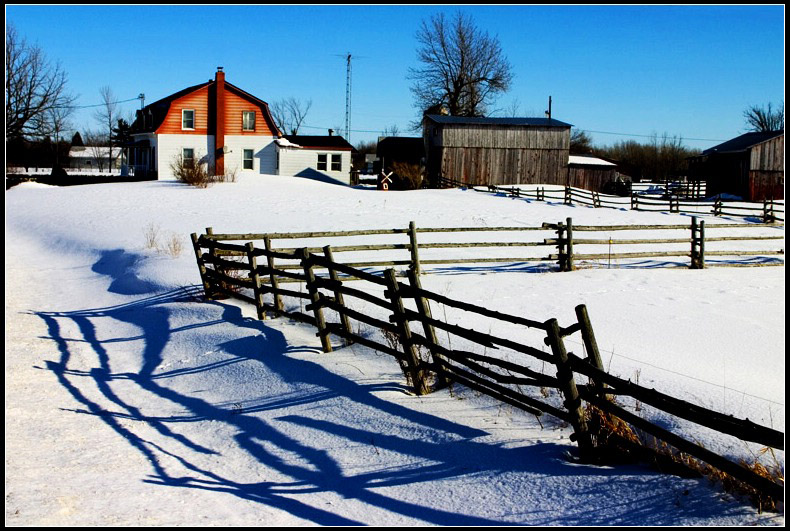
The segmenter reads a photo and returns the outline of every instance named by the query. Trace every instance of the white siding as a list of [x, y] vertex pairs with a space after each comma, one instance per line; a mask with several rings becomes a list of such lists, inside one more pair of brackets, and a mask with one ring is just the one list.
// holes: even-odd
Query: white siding
[[201, 135], [181, 135], [159, 134], [156, 141], [151, 144], [156, 148], [156, 152], [158, 175], [158, 180], [176, 180], [170, 167], [177, 159], [181, 155], [184, 148], [190, 148], [194, 150], [196, 160], [207, 163], [209, 168], [213, 171], [214, 160], [213, 156], [214, 148], [214, 135], [205, 136]]
[[[278, 175], [298, 176], [318, 178], [328, 178], [336, 182], [348, 185], [350, 183], [351, 151], [338, 151], [300, 148], [277, 148], [280, 156]], [[331, 171], [331, 163], [332, 155], [341, 155], [341, 171]], [[318, 154], [327, 154], [327, 171], [317, 169]]]
[[[272, 175], [276, 174], [276, 148], [274, 142], [274, 137], [245, 135], [225, 135], [225, 145], [230, 151], [224, 155], [224, 164], [226, 173], [241, 175], [264, 174]], [[243, 153], [244, 149], [253, 149], [253, 170], [243, 170]]]

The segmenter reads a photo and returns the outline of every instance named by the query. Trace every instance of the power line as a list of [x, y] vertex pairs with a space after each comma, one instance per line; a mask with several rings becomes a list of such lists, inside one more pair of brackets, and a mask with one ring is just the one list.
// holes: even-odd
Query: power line
[[[657, 138], [657, 135], [632, 134], [628, 133], [620, 133], [614, 132], [598, 131], [583, 129], [578, 130], [589, 133], [606, 134], [622, 136], [626, 136], [648, 138]], [[684, 140], [708, 141], [712, 141], [721, 142], [728, 140], [726, 139], [712, 139], [700, 138], [684, 137], [680, 134], [680, 138]]]
[[[102, 107], [107, 105], [109, 103], [99, 103], [101, 104], [85, 105], [80, 106], [72, 105], [55, 106], [52, 108], [75, 109], [80, 109], [96, 107]], [[139, 100], [139, 96], [137, 97], [125, 100], [121, 100], [113, 102], [110, 102], [110, 104], [115, 104], [124, 103], [132, 101]]]

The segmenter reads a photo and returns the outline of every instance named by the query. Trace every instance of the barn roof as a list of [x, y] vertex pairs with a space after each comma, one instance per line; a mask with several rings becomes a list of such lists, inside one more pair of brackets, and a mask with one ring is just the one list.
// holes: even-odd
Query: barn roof
[[555, 119], [543, 118], [518, 117], [510, 118], [476, 117], [470, 117], [439, 115], [430, 114], [432, 115], [425, 115], [426, 118], [436, 123], [442, 124], [459, 125], [482, 125], [505, 126], [529, 126], [552, 127], [572, 127], [572, 125]]
[[784, 134], [782, 129], [777, 131], [761, 132], [754, 132], [746, 133], [723, 143], [703, 151], [701, 155], [708, 155], [718, 153], [733, 153], [745, 151], [757, 144]]

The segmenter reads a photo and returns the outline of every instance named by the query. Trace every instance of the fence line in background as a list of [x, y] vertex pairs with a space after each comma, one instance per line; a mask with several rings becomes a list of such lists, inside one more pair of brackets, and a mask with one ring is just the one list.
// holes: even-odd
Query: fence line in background
[[[639, 192], [632, 191], [629, 196], [612, 195], [566, 186], [547, 191], [545, 186], [538, 186], [534, 190], [521, 188], [515, 185], [505, 186], [467, 184], [453, 179], [441, 178], [440, 185], [444, 187], [468, 187], [479, 191], [505, 194], [510, 197], [534, 199], [538, 201], [557, 200], [569, 205], [579, 204], [596, 208], [625, 208], [641, 211], [667, 211], [673, 213], [683, 213], [702, 214], [707, 213], [717, 216], [728, 215], [732, 216], [761, 218], [766, 224], [784, 220], [784, 200], [765, 199], [761, 204], [746, 204], [742, 201], [729, 201], [725, 203], [719, 196], [707, 201], [701, 199], [703, 192], [698, 193], [694, 192], [695, 188], [688, 183], [681, 183], [665, 185], [666, 192], [655, 194], [646, 193], [649, 189]], [[690, 191], [688, 196], [682, 195], [687, 187]], [[637, 186], [641, 183], [633, 183], [632, 186]]]

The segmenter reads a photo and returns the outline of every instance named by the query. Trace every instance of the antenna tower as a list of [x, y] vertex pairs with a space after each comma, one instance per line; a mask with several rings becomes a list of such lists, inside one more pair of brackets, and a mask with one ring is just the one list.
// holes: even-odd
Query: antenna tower
[[347, 63], [347, 71], [346, 94], [346, 101], [345, 124], [345, 138], [347, 142], [351, 143], [350, 132], [350, 117], [351, 95], [351, 60], [352, 56], [351, 53], [347, 53], [346, 59]]

